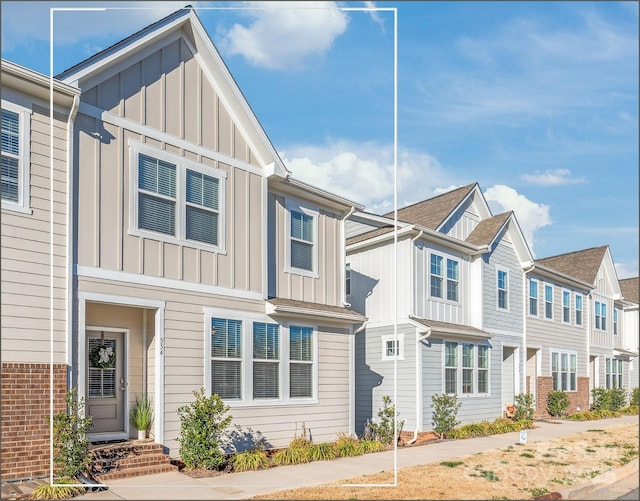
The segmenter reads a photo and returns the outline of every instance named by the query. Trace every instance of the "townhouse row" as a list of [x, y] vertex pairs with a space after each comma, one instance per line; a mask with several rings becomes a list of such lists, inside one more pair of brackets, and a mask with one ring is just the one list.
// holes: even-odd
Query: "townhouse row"
[[[194, 389], [219, 394], [230, 407], [240, 446], [251, 436], [263, 438], [270, 447], [284, 446], [304, 425], [314, 441], [332, 441], [338, 432], [359, 433], [366, 419], [376, 415], [383, 394], [391, 394], [393, 359], [398, 359], [398, 409], [412, 431], [430, 430], [429, 396], [437, 392], [456, 392], [464, 401], [462, 412], [465, 421], [499, 416], [516, 393], [530, 389], [541, 401], [551, 385], [571, 391], [573, 406], [587, 406], [590, 385], [629, 385], [637, 376], [637, 280], [619, 286], [608, 247], [585, 251], [593, 277], [566, 257], [533, 260], [513, 214], [492, 216], [477, 184], [471, 185], [399, 211], [397, 233], [392, 217], [367, 214], [361, 205], [293, 179], [271, 144], [192, 8], [182, 9], [52, 78], [2, 59], [2, 250], [1, 263], [2, 409], [2, 479], [30, 477], [49, 474], [49, 413], [63, 410], [66, 389], [76, 387], [93, 421], [92, 442], [135, 438], [128, 412], [136, 398], [146, 394], [154, 405], [153, 439], [178, 456], [179, 407], [192, 401]], [[399, 269], [393, 276], [392, 244], [397, 234]], [[98, 355], [109, 347], [114, 355], [105, 361]], [[564, 322], [565, 292], [568, 296], [568, 320]]]

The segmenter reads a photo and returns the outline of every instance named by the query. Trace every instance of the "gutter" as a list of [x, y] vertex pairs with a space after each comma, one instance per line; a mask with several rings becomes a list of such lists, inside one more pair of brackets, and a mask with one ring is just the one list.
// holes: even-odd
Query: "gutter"
[[422, 404], [421, 400], [422, 394], [422, 381], [421, 374], [418, 370], [421, 364], [421, 354], [419, 350], [420, 343], [431, 335], [432, 331], [431, 327], [427, 327], [426, 330], [422, 331], [417, 330], [416, 339], [416, 353], [415, 357], [416, 361], [416, 426], [412, 438], [407, 443], [408, 446], [416, 442], [422, 422]]

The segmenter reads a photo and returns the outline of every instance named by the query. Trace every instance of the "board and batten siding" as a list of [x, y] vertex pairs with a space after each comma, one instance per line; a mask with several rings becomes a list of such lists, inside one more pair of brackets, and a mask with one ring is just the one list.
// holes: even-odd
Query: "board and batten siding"
[[399, 420], [404, 420], [404, 431], [414, 431], [416, 423], [416, 378], [415, 374], [416, 328], [409, 324], [399, 324], [397, 331], [403, 340], [403, 360], [397, 360], [397, 393], [394, 399], [394, 359], [383, 360], [383, 351], [382, 336], [394, 336], [394, 326], [384, 326], [366, 329], [356, 335], [355, 345], [356, 413], [355, 431], [358, 435], [363, 432], [367, 419], [379, 422], [378, 411], [383, 408], [383, 396], [388, 395], [396, 407]]
[[[65, 363], [66, 341], [67, 182], [67, 151], [66, 130], [67, 116], [54, 111], [53, 136], [53, 191], [50, 184], [50, 127], [49, 110], [33, 103], [30, 118], [30, 153], [30, 208], [33, 214], [26, 214], [2, 208], [1, 217], [2, 254], [1, 259], [2, 287], [1, 293], [2, 362], [49, 363], [51, 348], [50, 337], [53, 324], [53, 340], [54, 364]], [[51, 246], [51, 218], [53, 218], [53, 250]], [[51, 300], [53, 300], [53, 322], [51, 322]], [[53, 214], [49, 211], [53, 193]], [[51, 275], [53, 275], [53, 298], [51, 287]]]
[[288, 195], [271, 192], [268, 196], [268, 225], [270, 247], [269, 258], [269, 279], [270, 295], [277, 297], [335, 306], [342, 306], [344, 275], [342, 256], [343, 250], [341, 242], [342, 222], [341, 216], [325, 208], [319, 207], [311, 203], [307, 204], [298, 197], [295, 201], [318, 212], [317, 225], [317, 242], [313, 242], [317, 249], [316, 277], [307, 276], [286, 270], [290, 229], [287, 225], [287, 199]]
[[464, 241], [480, 222], [481, 218], [478, 210], [472, 197], [470, 198], [459, 208], [455, 212], [442, 227], [440, 231], [445, 234], [460, 240]]

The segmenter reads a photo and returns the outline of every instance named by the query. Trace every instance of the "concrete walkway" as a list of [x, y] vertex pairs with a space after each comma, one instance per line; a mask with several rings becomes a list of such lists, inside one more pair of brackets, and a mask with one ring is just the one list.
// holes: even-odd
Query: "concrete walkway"
[[[519, 432], [479, 438], [432, 443], [420, 446], [399, 448], [396, 456], [393, 450], [351, 458], [315, 462], [301, 465], [278, 467], [260, 471], [225, 474], [215, 477], [195, 479], [181, 473], [175, 472], [110, 481], [108, 490], [85, 494], [76, 499], [84, 500], [186, 500], [215, 499], [224, 500], [245, 499], [258, 495], [288, 489], [311, 486], [383, 471], [393, 471], [396, 460], [398, 468], [438, 462], [456, 457], [509, 446], [519, 442]], [[638, 423], [638, 416], [626, 416], [619, 418], [580, 422], [563, 421], [553, 422], [536, 422], [537, 429], [528, 430], [527, 443], [543, 442], [596, 428], [603, 429], [623, 424]], [[567, 492], [563, 499], [581, 499]], [[612, 482], [619, 480], [614, 474]], [[599, 479], [593, 479], [592, 483], [596, 484]], [[605, 487], [600, 481], [599, 488]]]

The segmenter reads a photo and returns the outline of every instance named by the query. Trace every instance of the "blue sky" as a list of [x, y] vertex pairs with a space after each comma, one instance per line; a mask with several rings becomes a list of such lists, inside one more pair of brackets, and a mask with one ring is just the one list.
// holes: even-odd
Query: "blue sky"
[[[450, 188], [478, 181], [495, 213], [514, 209], [536, 258], [609, 244], [620, 278], [638, 275], [638, 147], [638, 3], [630, 2], [314, 2], [310, 4], [235, 2], [191, 2], [266, 132], [294, 176], [366, 205], [368, 211], [382, 213], [393, 209], [393, 14], [389, 12], [350, 12], [341, 7], [397, 7], [398, 43], [398, 205], [416, 202]], [[54, 73], [61, 71], [188, 3], [176, 2], [15, 2], [4, 0], [0, 4], [2, 19], [2, 57], [44, 73], [49, 74], [49, 7], [109, 6], [105, 12], [56, 12], [54, 28]]]

